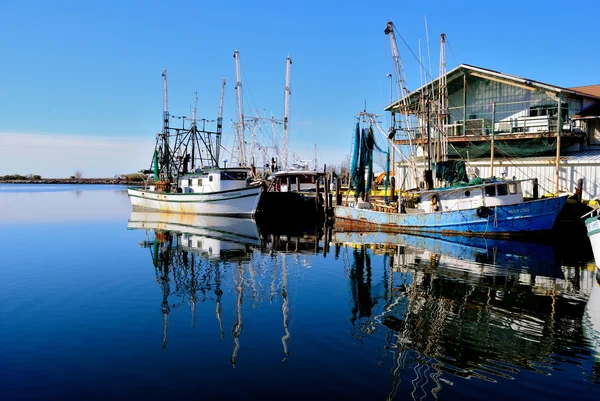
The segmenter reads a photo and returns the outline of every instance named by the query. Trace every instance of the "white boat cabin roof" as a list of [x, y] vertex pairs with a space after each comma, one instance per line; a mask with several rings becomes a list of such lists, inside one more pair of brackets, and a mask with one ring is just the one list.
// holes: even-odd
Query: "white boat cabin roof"
[[421, 191], [415, 192], [422, 196], [429, 196], [435, 194], [446, 193], [456, 191], [463, 191], [468, 189], [470, 190], [478, 188], [483, 188], [502, 184], [519, 183], [529, 181], [532, 179], [512, 180], [495, 179], [493, 180], [485, 180], [480, 184], [468, 185], [452, 187], [443, 188], [439, 188], [431, 190]]
[[270, 176], [273, 178], [283, 177], [288, 176], [315, 176], [319, 177], [324, 175], [324, 173], [320, 171], [310, 170], [280, 170], [275, 172]]

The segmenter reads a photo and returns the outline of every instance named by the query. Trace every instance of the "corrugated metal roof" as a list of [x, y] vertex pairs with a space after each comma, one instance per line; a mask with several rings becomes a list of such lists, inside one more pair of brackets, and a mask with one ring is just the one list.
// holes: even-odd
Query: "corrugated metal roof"
[[579, 92], [588, 94], [593, 96], [600, 97], [600, 84], [595, 85], [580, 86], [568, 88], [570, 89]]

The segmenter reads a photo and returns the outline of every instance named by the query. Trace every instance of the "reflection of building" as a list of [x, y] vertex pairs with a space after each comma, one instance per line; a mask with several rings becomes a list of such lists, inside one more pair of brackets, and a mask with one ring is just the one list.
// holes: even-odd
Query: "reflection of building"
[[[190, 308], [192, 325], [195, 326], [197, 307], [204, 303], [215, 302], [215, 315], [221, 339], [225, 339], [223, 305], [232, 302], [234, 307], [231, 325], [232, 347], [231, 362], [235, 367], [241, 347], [241, 337], [244, 325], [244, 308], [256, 308], [264, 302], [280, 304], [281, 316], [281, 340], [284, 359], [289, 355], [290, 327], [290, 307], [288, 299], [288, 264], [293, 263], [299, 266], [308, 263], [300, 254], [275, 253], [275, 249], [268, 243], [270, 236], [265, 237], [253, 220], [231, 218], [149, 212], [132, 212], [127, 228], [149, 230], [154, 236], [141, 244], [150, 250], [157, 281], [161, 288], [163, 297], [161, 309], [164, 318], [163, 349], [166, 349], [169, 317], [172, 310], [185, 304], [186, 298]], [[268, 258], [256, 259], [260, 248], [275, 255]], [[294, 243], [294, 238], [285, 236], [285, 240]]]
[[[591, 291], [594, 280], [591, 271], [577, 267], [561, 267], [552, 257], [552, 247], [521, 246], [517, 243], [507, 243], [505, 248], [496, 247], [468, 249], [465, 244], [448, 242], [437, 239], [398, 235], [381, 242], [396, 245], [378, 246], [370, 242], [381, 237], [382, 233], [366, 234], [343, 233], [336, 236], [335, 240], [355, 249], [347, 249], [348, 259], [355, 261], [349, 267], [350, 307], [353, 324], [366, 336], [383, 329], [386, 342], [384, 349], [393, 351], [393, 364], [389, 399], [393, 398], [401, 385], [401, 376], [408, 375], [416, 393], [433, 396], [458, 378], [474, 378], [494, 382], [501, 378], [513, 378], [523, 370], [544, 373], [553, 368], [555, 355], [569, 356], [573, 363], [583, 364], [577, 354], [588, 345], [582, 330], [587, 294]], [[382, 278], [371, 276], [372, 262], [368, 254], [387, 248]], [[539, 257], [546, 267], [532, 264]]]

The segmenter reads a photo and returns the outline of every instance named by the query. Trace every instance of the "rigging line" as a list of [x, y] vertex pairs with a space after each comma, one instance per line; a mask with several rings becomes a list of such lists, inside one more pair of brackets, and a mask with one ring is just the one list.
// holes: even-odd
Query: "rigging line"
[[448, 45], [448, 46], [450, 50], [450, 52], [456, 64], [458, 64], [458, 61], [453, 52], [452, 48], [448, 39], [448, 37], [447, 35], [445, 40]]
[[251, 110], [253, 115], [254, 113], [255, 115], [254, 111], [258, 109], [258, 108], [251, 92], [250, 87], [249, 81], [245, 72], [243, 64], [240, 61], [240, 67], [244, 81], [246, 82], [246, 85], [247, 89], [245, 89], [243, 93], [244, 97], [246, 97], [248, 92], [254, 106], [254, 110], [252, 110], [252, 106], [249, 104], [248, 106]]

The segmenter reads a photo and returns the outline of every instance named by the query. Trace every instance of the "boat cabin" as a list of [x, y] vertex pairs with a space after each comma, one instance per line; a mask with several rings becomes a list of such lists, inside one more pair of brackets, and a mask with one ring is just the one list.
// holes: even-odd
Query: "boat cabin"
[[527, 180], [507, 180], [505, 181], [498, 181], [476, 185], [436, 190], [419, 193], [417, 208], [426, 213], [441, 211], [476, 209], [483, 206], [488, 207], [524, 203], [521, 182]]
[[178, 192], [187, 193], [210, 193], [224, 191], [234, 190], [247, 187], [248, 185], [249, 169], [243, 168], [229, 168], [225, 169], [218, 169], [201, 171], [184, 175], [179, 178]]
[[316, 193], [317, 181], [322, 179], [323, 173], [312, 170], [281, 170], [283, 171], [278, 171], [272, 174], [271, 178], [273, 182], [273, 190], [276, 192], [312, 192]]

